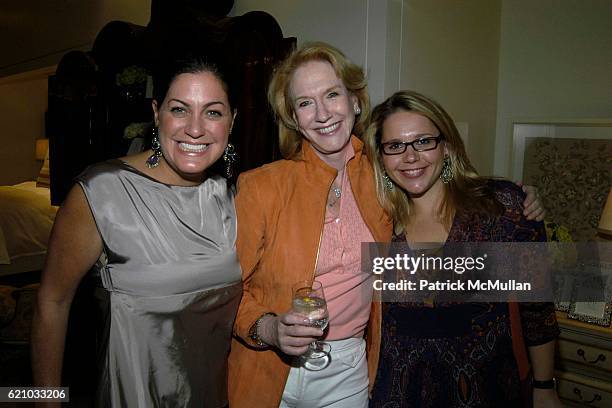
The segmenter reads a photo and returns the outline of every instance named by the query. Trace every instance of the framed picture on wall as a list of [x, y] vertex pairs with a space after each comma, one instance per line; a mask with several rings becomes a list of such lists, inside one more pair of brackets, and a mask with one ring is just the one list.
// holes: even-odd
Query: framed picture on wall
[[612, 119], [602, 119], [568, 122], [516, 122], [513, 126], [513, 178], [537, 187], [548, 214], [546, 219], [567, 228], [573, 241], [581, 242], [593, 240], [596, 235], [596, 229], [610, 186], [610, 173], [612, 153]]

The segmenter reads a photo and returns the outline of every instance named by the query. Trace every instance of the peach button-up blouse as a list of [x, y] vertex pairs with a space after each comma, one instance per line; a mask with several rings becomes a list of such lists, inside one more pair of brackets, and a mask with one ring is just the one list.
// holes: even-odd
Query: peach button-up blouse
[[326, 214], [319, 252], [319, 256], [316, 271], [316, 279], [322, 282], [330, 316], [329, 327], [325, 340], [339, 340], [354, 337], [363, 337], [370, 313], [373, 290], [372, 284], [373, 278], [371, 273], [361, 271], [361, 242], [373, 242], [374, 238], [363, 220], [351, 189], [349, 179], [344, 171], [340, 200], [339, 214], [333, 215]]

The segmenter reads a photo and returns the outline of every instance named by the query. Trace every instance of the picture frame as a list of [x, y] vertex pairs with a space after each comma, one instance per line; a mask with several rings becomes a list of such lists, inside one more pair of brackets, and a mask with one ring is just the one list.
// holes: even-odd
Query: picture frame
[[568, 318], [588, 323], [606, 327], [609, 327], [612, 321], [612, 301], [605, 302], [571, 302], [568, 312]]
[[565, 276], [564, 279], [558, 282], [558, 287], [556, 292], [558, 300], [555, 301], [555, 310], [563, 312], [569, 312], [571, 304], [571, 297], [573, 290], [573, 280], [569, 276]]
[[612, 155], [612, 118], [568, 121], [547, 120], [515, 121], [513, 125], [512, 174], [513, 180], [520, 180], [525, 184], [536, 186], [548, 214], [546, 220], [556, 223], [568, 230], [574, 242], [592, 241], [597, 233], [596, 227], [610, 188], [610, 166], [609, 159]]
[[605, 119], [575, 120], [574, 121], [552, 120], [516, 120], [513, 125], [512, 175], [514, 179], [522, 179], [524, 176], [525, 155], [531, 139], [536, 138], [563, 139], [577, 138], [587, 140], [612, 140], [612, 118]]
[[[599, 262], [600, 279], [598, 283], [594, 281], [574, 288], [573, 299], [588, 299], [590, 291], [594, 290], [603, 295], [603, 301], [571, 301], [567, 313], [568, 318], [580, 321], [605, 327], [609, 327], [612, 322], [612, 263], [606, 262]], [[603, 293], [601, 285], [603, 279]], [[595, 296], [589, 297], [594, 298]]]

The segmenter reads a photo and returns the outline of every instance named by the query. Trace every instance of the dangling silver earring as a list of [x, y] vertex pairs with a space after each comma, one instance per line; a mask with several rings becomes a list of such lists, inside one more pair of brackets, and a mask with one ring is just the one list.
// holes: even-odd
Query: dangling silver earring
[[149, 168], [154, 168], [158, 166], [160, 162], [160, 160], [163, 156], [161, 149], [161, 145], [159, 139], [159, 135], [158, 126], [154, 126], [152, 132], [152, 137], [151, 148], [153, 153], [146, 161], [146, 166]]
[[440, 175], [440, 178], [444, 184], [448, 184], [453, 178], [453, 174], [452, 170], [451, 161], [449, 155], [445, 155], [443, 159], [442, 171]]
[[394, 185], [392, 181], [386, 173], [386, 171], [383, 175], [383, 182], [386, 190], [390, 192], [394, 190]]
[[355, 115], [359, 115], [361, 112], [361, 110], [358, 104], [356, 102], [354, 106], [354, 111]]
[[232, 178], [234, 174], [233, 169], [233, 164], [235, 163], [237, 155], [235, 151], [235, 147], [229, 142], [224, 151], [223, 158], [225, 165], [225, 177], [228, 179]]

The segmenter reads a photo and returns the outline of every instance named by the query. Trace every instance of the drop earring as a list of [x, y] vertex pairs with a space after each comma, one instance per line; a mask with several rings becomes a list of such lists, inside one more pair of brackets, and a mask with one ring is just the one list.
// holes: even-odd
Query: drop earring
[[442, 172], [441, 170], [440, 178], [444, 184], [448, 184], [453, 178], [453, 174], [452, 170], [451, 161], [449, 155], [445, 155], [443, 159]]
[[146, 159], [146, 164], [147, 168], [154, 168], [158, 166], [163, 155], [161, 149], [161, 145], [159, 139], [159, 133], [158, 128], [159, 127], [155, 126], [152, 131], [152, 136], [151, 147], [153, 154]]
[[356, 102], [354, 105], [354, 111], [355, 115], [359, 115], [361, 112], [361, 110], [358, 104]]
[[383, 182], [386, 190], [390, 192], [394, 190], [394, 185], [389, 176], [388, 176], [385, 171], [383, 174]]
[[225, 165], [225, 177], [228, 179], [232, 178], [234, 174], [233, 165], [236, 161], [237, 156], [234, 145], [229, 142], [224, 151], [223, 158]]

